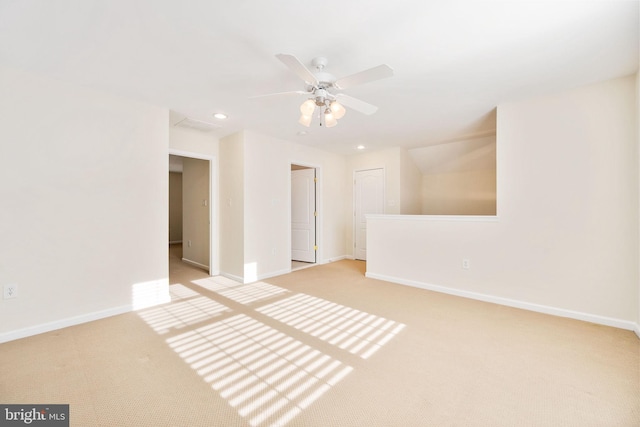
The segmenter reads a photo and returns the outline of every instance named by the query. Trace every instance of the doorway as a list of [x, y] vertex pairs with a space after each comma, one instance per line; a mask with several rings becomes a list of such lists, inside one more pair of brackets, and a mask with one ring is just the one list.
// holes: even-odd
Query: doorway
[[354, 258], [358, 260], [366, 260], [366, 214], [384, 214], [384, 169], [356, 170], [354, 176]]
[[[180, 240], [182, 240], [172, 252], [174, 257], [180, 255], [180, 260], [204, 270], [210, 275], [218, 274], [218, 257], [217, 252], [218, 242], [216, 222], [217, 214], [215, 201], [217, 196], [216, 185], [216, 166], [215, 157], [177, 150], [169, 149], [170, 173], [180, 172], [182, 186], [179, 200], [181, 199], [180, 214], [182, 221]], [[175, 212], [177, 208], [171, 205], [173, 199], [170, 194], [170, 203], [169, 210]], [[177, 243], [174, 238], [172, 242]]]
[[318, 213], [316, 195], [316, 189], [317, 177], [315, 168], [301, 165], [291, 164], [291, 250], [292, 270], [317, 263], [317, 219]]

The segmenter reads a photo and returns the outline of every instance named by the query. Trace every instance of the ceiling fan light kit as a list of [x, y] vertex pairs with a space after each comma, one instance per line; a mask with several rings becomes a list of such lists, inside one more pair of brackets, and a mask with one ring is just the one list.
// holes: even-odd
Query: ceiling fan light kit
[[303, 114], [300, 116], [299, 123], [306, 127], [309, 127], [312, 119], [312, 116], [310, 115], [305, 115]]
[[331, 110], [336, 119], [341, 119], [346, 113], [346, 109], [341, 104], [336, 101], [335, 101], [330, 104], [330, 106]]
[[299, 123], [307, 127], [309, 127], [316, 109], [318, 109], [319, 125], [321, 126], [332, 127], [337, 124], [337, 120], [343, 117], [346, 113], [346, 109], [341, 104], [334, 100], [332, 101], [325, 93], [314, 98], [308, 99], [302, 103], [300, 107], [301, 115]]
[[[337, 124], [337, 120], [331, 112], [330, 108], [326, 108], [324, 112], [324, 118], [325, 126], [328, 127], [332, 127], [336, 125]], [[322, 121], [321, 124], [319, 125], [322, 125]]]
[[315, 111], [316, 104], [313, 99], [309, 99], [302, 103], [300, 107], [301, 112], [303, 116], [312, 116], [314, 111]]
[[305, 91], [298, 91], [277, 93], [273, 95], [303, 94], [309, 98], [300, 105], [301, 115], [298, 122], [304, 126], [309, 127], [317, 110], [318, 112], [319, 126], [332, 127], [337, 125], [337, 121], [346, 115], [346, 106], [367, 115], [377, 112], [377, 107], [360, 100], [338, 92], [347, 88], [377, 80], [393, 76], [393, 70], [388, 66], [383, 64], [373, 68], [356, 73], [337, 80], [333, 75], [323, 70], [329, 61], [323, 57], [315, 57], [311, 63], [315, 69], [313, 73], [293, 55], [285, 54], [275, 55], [280, 61], [306, 83]]

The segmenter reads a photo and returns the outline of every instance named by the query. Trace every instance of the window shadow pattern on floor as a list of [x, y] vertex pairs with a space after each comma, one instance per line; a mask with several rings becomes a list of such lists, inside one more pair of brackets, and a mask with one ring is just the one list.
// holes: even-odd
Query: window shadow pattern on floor
[[[310, 295], [296, 292], [264, 282], [244, 284], [220, 276], [196, 280], [187, 285], [179, 284], [170, 285], [171, 303], [142, 310], [137, 313], [154, 331], [165, 338], [166, 344], [252, 426], [284, 426], [350, 374], [354, 370], [352, 357], [365, 361], [401, 332], [406, 325]], [[332, 346], [331, 356], [323, 352], [321, 344]], [[297, 332], [293, 337], [291, 331]]]

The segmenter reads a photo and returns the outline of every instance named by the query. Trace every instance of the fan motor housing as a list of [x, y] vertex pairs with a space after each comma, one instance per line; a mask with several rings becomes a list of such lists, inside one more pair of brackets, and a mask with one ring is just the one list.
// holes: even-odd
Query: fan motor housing
[[319, 88], [324, 88], [333, 87], [334, 84], [336, 80], [335, 76], [329, 73], [321, 71], [314, 73], [319, 83]]
[[328, 63], [328, 59], [325, 57], [315, 57], [311, 62], [312, 66], [317, 70], [313, 73], [317, 79], [319, 83], [317, 88], [324, 89], [335, 86], [333, 85], [337, 80], [335, 76], [327, 72], [323, 71]]
[[328, 59], [325, 57], [318, 56], [320, 57], [317, 57], [313, 58], [311, 63], [316, 69], [320, 70], [324, 68], [328, 63]]

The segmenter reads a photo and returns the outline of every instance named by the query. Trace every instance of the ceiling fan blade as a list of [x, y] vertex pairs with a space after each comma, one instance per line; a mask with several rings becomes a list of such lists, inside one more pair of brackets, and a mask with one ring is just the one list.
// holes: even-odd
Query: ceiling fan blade
[[348, 107], [367, 115], [373, 114], [377, 111], [378, 107], [375, 106], [358, 99], [352, 97], [344, 94], [337, 94], [336, 98], [338, 102]]
[[297, 91], [291, 91], [274, 93], [259, 95], [249, 97], [249, 99], [261, 98], [265, 97], [276, 96], [299, 95], [308, 95], [311, 93], [310, 92], [303, 91], [299, 90]]
[[346, 89], [358, 85], [393, 76], [393, 70], [385, 64], [383, 64], [376, 67], [359, 72], [339, 79], [335, 82], [334, 86], [339, 89]]
[[277, 54], [276, 57], [288, 67], [292, 71], [308, 84], [314, 85], [318, 86], [318, 81], [314, 74], [301, 62], [294, 55], [284, 54]]

